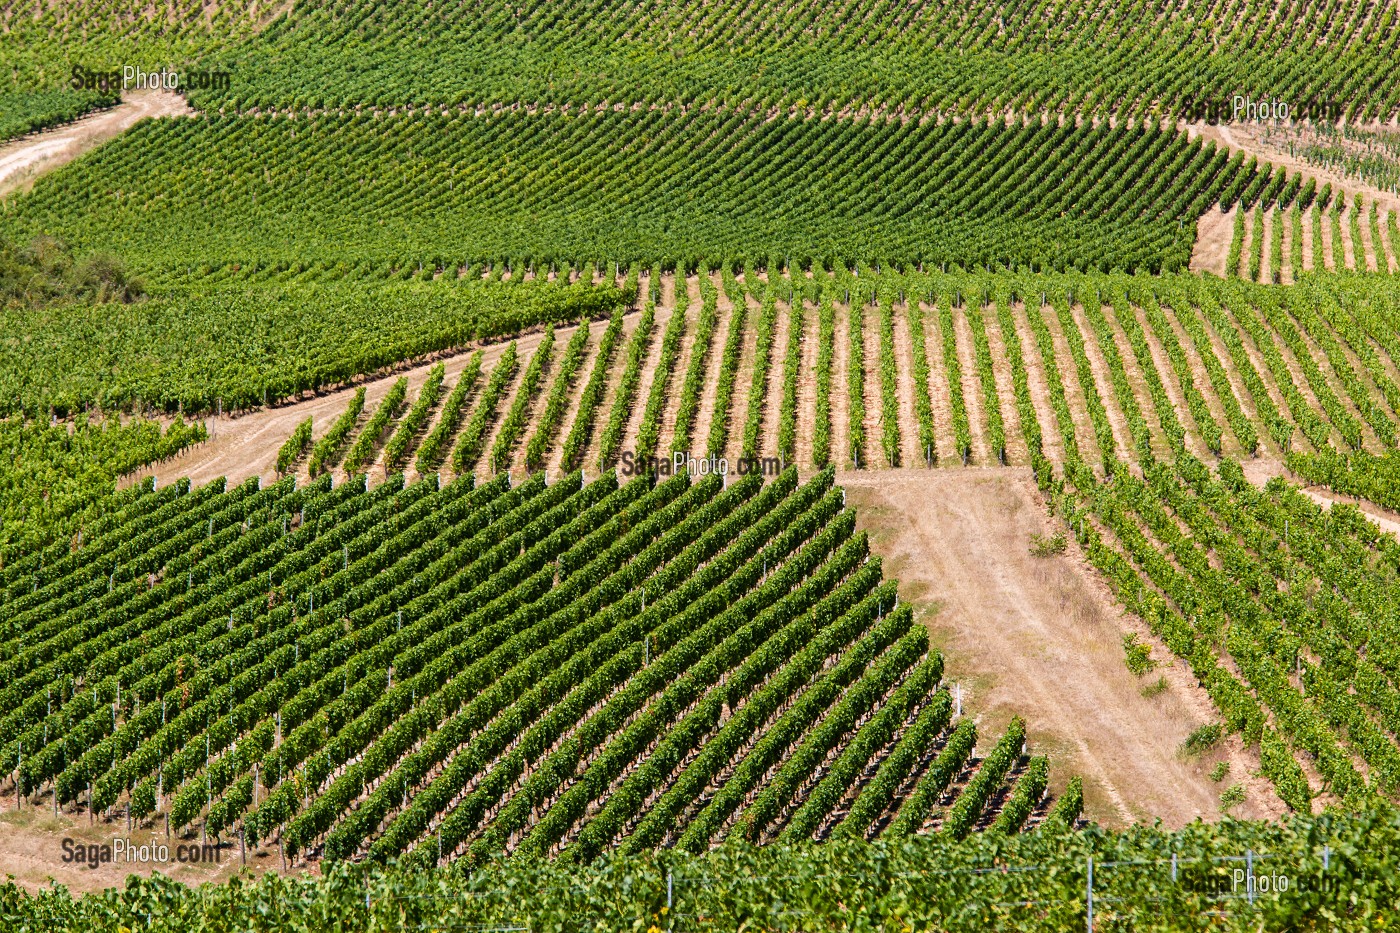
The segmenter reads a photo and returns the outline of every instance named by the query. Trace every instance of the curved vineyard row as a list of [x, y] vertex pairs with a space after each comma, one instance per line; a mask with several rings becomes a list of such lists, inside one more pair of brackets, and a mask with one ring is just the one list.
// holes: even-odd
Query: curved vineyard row
[[[219, 282], [255, 273], [272, 279], [370, 277], [429, 279], [488, 259], [521, 273], [604, 261], [694, 267], [746, 258], [756, 263], [881, 261], [1156, 271], [1187, 268], [1198, 218], [1252, 170], [1214, 145], [1150, 123], [1115, 128], [1046, 120], [927, 122], [871, 118], [825, 120], [730, 112], [604, 111], [399, 116], [321, 115], [305, 119], [218, 116], [139, 124], [120, 139], [40, 180], [31, 194], [7, 203], [0, 230], [22, 242], [39, 233], [64, 237], [76, 250], [119, 249], [157, 279]], [[199, 228], [198, 240], [174, 232]]]

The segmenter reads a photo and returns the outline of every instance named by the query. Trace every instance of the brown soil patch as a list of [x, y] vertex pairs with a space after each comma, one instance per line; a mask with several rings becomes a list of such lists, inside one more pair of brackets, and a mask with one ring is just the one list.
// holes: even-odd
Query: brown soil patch
[[1184, 760], [1177, 752], [1190, 730], [1219, 716], [1182, 662], [1169, 661], [1165, 647], [1153, 648], [1168, 687], [1150, 699], [1141, 692], [1154, 677], [1137, 678], [1126, 669], [1120, 638], [1131, 630], [1147, 638], [1145, 626], [1119, 608], [1106, 588], [1073, 548], [1064, 556], [1038, 559], [1029, 554], [1030, 535], [1060, 530], [1044, 509], [1028, 468], [990, 468], [952, 471], [858, 472], [839, 476], [875, 551], [886, 559], [887, 575], [900, 581], [901, 595], [929, 627], [933, 643], [945, 653], [948, 681], [961, 685], [965, 707], [982, 721], [987, 737], [998, 733], [1014, 712], [1027, 719], [1030, 747], [1051, 757], [1053, 786], [1058, 789], [1075, 773], [1085, 778], [1086, 816], [1114, 826], [1160, 818], [1169, 827], [1219, 818], [1218, 799], [1224, 785], [1210, 782], [1207, 774], [1217, 759], [1231, 761], [1229, 782], [1244, 781], [1250, 798], [1235, 813], [1253, 818], [1279, 816], [1284, 810], [1265, 780], [1250, 777], [1259, 764], [1235, 739], [1198, 760]]
[[1226, 273], [1226, 269], [1229, 247], [1233, 234], [1234, 215], [1239, 209], [1238, 204], [1227, 213], [1222, 212], [1217, 204], [1197, 220], [1197, 235], [1188, 269], [1194, 272], [1210, 272], [1223, 277]]
[[[34, 893], [56, 882], [78, 895], [123, 886], [129, 874], [147, 877], [159, 873], [190, 885], [225, 881], [236, 875], [254, 875], [281, 868], [277, 847], [246, 850], [246, 869], [237, 840], [225, 841], [217, 853], [218, 862], [194, 864], [176, 861], [176, 846], [201, 843], [198, 836], [166, 838], [163, 827], [140, 826], [127, 833], [124, 820], [100, 820], [91, 825], [87, 817], [64, 812], [56, 817], [42, 804], [16, 811], [13, 792], [0, 803], [0, 865], [16, 884]], [[76, 845], [111, 845], [118, 837], [140, 847], [151, 843], [167, 846], [170, 862], [153, 863], [117, 861], [100, 863], [94, 869], [75, 862], [64, 863], [63, 839], [72, 839]]]
[[19, 190], [28, 191], [39, 176], [70, 161], [123, 132], [143, 118], [182, 116], [193, 113], [180, 94], [164, 91], [140, 91], [127, 94], [118, 106], [86, 116], [76, 121], [26, 136], [0, 147], [0, 196]]

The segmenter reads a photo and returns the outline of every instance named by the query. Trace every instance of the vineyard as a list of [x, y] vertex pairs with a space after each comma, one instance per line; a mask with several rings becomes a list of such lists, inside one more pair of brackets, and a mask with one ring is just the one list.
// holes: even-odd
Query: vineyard
[[15, 36], [0, 59], [7, 81], [25, 92], [60, 86], [75, 63], [97, 69], [137, 60], [222, 70], [238, 77], [229, 87], [190, 90], [197, 106], [224, 112], [368, 105], [384, 107], [662, 102], [675, 105], [757, 101], [763, 108], [977, 113], [1028, 112], [1229, 115], [1230, 95], [1265, 92], [1292, 102], [1295, 114], [1389, 120], [1400, 108], [1400, 82], [1391, 66], [1400, 38], [1394, 7], [1355, 0], [1278, 11], [1272, 3], [1103, 5], [1089, 3], [850, 5], [797, 10], [768, 1], [729, 11], [693, 1], [658, 6], [612, 2], [588, 5], [486, 3], [469, 9], [419, 3], [351, 6], [316, 1], [287, 7], [253, 4], [11, 4], [2, 13], [6, 33]]
[[[1210, 271], [1262, 283], [1291, 284], [1307, 273], [1346, 271], [1393, 273], [1400, 271], [1400, 228], [1396, 210], [1382, 210], [1358, 194], [1350, 205], [1303, 211], [1297, 208], [1236, 210], [1232, 217], [1219, 218], [1231, 227], [1230, 243], [1221, 263]], [[1200, 265], [1215, 265], [1202, 261]]]
[[[1384, 929], [1395, 916], [1400, 744], [1400, 15], [1394, 2], [1143, 4], [756, 3], [242, 3], [16, 0], [0, 7], [0, 871], [0, 929], [7, 931], [579, 931]], [[119, 843], [176, 853], [122, 863]]]
[[1028, 758], [1019, 719], [1000, 735], [982, 736], [941, 682], [942, 660], [882, 574], [828, 470], [799, 485], [791, 469], [772, 481], [617, 478], [473, 482], [333, 482], [147, 487], [114, 503], [100, 532], [63, 558], [17, 560], [1, 570], [8, 617], [0, 650], [6, 678], [0, 752], [22, 807], [44, 808], [276, 846], [286, 859], [483, 860], [501, 852], [550, 854], [583, 862], [610, 848], [639, 853], [662, 845], [700, 853], [728, 835], [756, 842], [919, 834], [1012, 833], [1045, 820], [1072, 823], [1080, 809], [1077, 783], [1051, 807], [1045, 758]]
[[1397, 699], [1391, 611], [1397, 550], [1394, 537], [1379, 531], [1353, 506], [1322, 508], [1289, 483], [1275, 478], [1260, 490], [1248, 482], [1238, 464], [1223, 460], [1215, 474], [1189, 456], [1175, 465], [1152, 467], [1141, 480], [1124, 474], [1108, 485], [1096, 484], [1084, 471], [1070, 469], [1061, 512], [1079, 536], [1091, 561], [1111, 582], [1123, 603], [1144, 618], [1169, 650], [1187, 663], [1216, 706], [1227, 729], [1259, 749], [1262, 770], [1289, 808], [1309, 813], [1316, 798], [1356, 811], [1396, 795], [1400, 749], [1395, 743]]
[[308, 117], [229, 117], [145, 122], [92, 156], [39, 181], [32, 196], [6, 202], [0, 229], [19, 241], [40, 234], [61, 236], [79, 250], [120, 248], [141, 270], [161, 279], [244, 277], [254, 270], [277, 279], [457, 276], [486, 261], [524, 273], [562, 273], [590, 262], [694, 267], [741, 260], [805, 266], [878, 260], [903, 264], [1135, 270], [1183, 269], [1189, 264], [1196, 220], [1223, 196], [1228, 203], [1237, 191], [1290, 204], [1301, 183], [1152, 123], [1110, 129], [1050, 120], [931, 122], [870, 117], [770, 119], [763, 111], [648, 110], [400, 114], [326, 113]]
[[[685, 279], [657, 271], [620, 281], [625, 294], [637, 290], [642, 310], [595, 321], [589, 328], [562, 327], [547, 343], [534, 336], [451, 360], [441, 392], [424, 400], [403, 449], [384, 470], [379, 431], [400, 423], [390, 412], [350, 472], [372, 470], [376, 482], [413, 458], [418, 472], [475, 472], [483, 481], [506, 467], [521, 477], [537, 469], [603, 471], [683, 452], [763, 469], [763, 458], [806, 469], [1030, 465], [1042, 474], [1078, 458], [1108, 475], [1131, 463], [1172, 462], [1178, 456], [1282, 459], [1291, 454], [1338, 450], [1380, 453], [1395, 446], [1400, 413], [1400, 311], [1394, 277], [1311, 277], [1287, 290], [1212, 277], [902, 273], [861, 265], [852, 270], [706, 270]], [[345, 442], [363, 436], [368, 413], [351, 419]], [[272, 449], [246, 475], [272, 476]], [[316, 437], [331, 429], [332, 416], [314, 426]], [[420, 457], [411, 445], [418, 436], [429, 449]], [[394, 380], [371, 385], [375, 400]]]
[[[57, 928], [108, 931], [136, 928], [150, 918], [154, 905], [178, 918], [164, 923], [179, 929], [225, 927], [254, 931], [348, 929], [661, 929], [670, 922], [678, 929], [884, 928], [896, 923], [918, 929], [1039, 931], [1086, 929], [1090, 918], [1101, 928], [1197, 929], [1167, 917], [1209, 917], [1211, 930], [1383, 929], [1394, 922], [1397, 891], [1392, 859], [1400, 832], [1393, 814], [1295, 819], [1283, 824], [1234, 821], [1167, 832], [1146, 826], [1129, 832], [980, 834], [964, 839], [891, 840], [810, 847], [724, 848], [698, 855], [683, 853], [604, 858], [595, 864], [513, 860], [476, 869], [468, 879], [445, 872], [386, 872], [339, 866], [318, 878], [286, 878], [272, 873], [245, 884], [186, 886], [164, 879], [134, 878], [124, 887], [74, 899], [64, 890], [24, 896], [14, 884], [0, 885], [0, 918], [19, 931]], [[1251, 895], [1231, 888], [1236, 869], [1260, 882]], [[1261, 889], [1283, 876], [1288, 890]]]

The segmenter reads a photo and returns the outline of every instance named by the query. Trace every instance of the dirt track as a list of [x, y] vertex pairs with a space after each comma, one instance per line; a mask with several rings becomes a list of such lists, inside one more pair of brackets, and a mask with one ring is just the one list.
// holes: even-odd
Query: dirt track
[[[1051, 756], [1053, 788], [1059, 790], [1072, 773], [1084, 776], [1087, 816], [1113, 826], [1160, 817], [1168, 827], [1219, 817], [1218, 798], [1227, 783], [1244, 782], [1250, 796], [1236, 816], [1275, 817], [1284, 811], [1267, 781], [1252, 776], [1260, 764], [1235, 737], [1199, 760], [1184, 760], [1177, 752], [1191, 730], [1219, 716], [1186, 667], [1158, 644], [1152, 654], [1163, 663], [1156, 674], [1140, 679], [1127, 670], [1120, 639], [1130, 630], [1149, 641], [1146, 627], [1122, 611], [1073, 546], [1060, 557], [1035, 558], [1029, 552], [1031, 534], [1054, 532], [1027, 468], [962, 470], [846, 472], [839, 477], [877, 554], [884, 556], [886, 575], [899, 580], [901, 597], [911, 602], [947, 658], [946, 680], [961, 684], [965, 704], [981, 719], [983, 742], [1000, 733], [1013, 712], [1026, 718], [1032, 751]], [[1221, 759], [1230, 761], [1230, 778], [1217, 785], [1206, 774]], [[1168, 683], [1166, 690], [1148, 699], [1141, 691], [1160, 674]]]
[[26, 136], [0, 147], [0, 195], [30, 187], [38, 176], [70, 161], [89, 150], [124, 132], [143, 118], [179, 116], [193, 113], [181, 95], [166, 91], [141, 91], [128, 93], [119, 106], [85, 116], [77, 121]]
[[[277, 847], [246, 850], [246, 870], [237, 841], [225, 841], [217, 853], [201, 848], [199, 855], [214, 854], [218, 861], [193, 864], [176, 860], [177, 846], [202, 843], [198, 836], [167, 838], [163, 827], [138, 827], [128, 833], [123, 819], [90, 823], [87, 816], [65, 812], [54, 818], [51, 809], [27, 807], [17, 812], [12, 794], [0, 803], [0, 866], [21, 887], [34, 892], [47, 887], [51, 881], [60, 883], [76, 894], [99, 891], [123, 886], [128, 875], [150, 876], [158, 872], [191, 885], [226, 880], [242, 872], [257, 874], [280, 867]], [[168, 860], [162, 862], [112, 861], [92, 867], [72, 861], [64, 862], [63, 839], [72, 839], [74, 846], [112, 845], [118, 837], [140, 847], [152, 844], [167, 846]], [[309, 870], [303, 867], [290, 873], [301, 874]]]

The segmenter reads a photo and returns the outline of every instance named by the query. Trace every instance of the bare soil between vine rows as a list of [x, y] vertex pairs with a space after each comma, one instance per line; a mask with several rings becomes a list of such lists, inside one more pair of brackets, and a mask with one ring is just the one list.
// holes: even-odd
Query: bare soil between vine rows
[[[1218, 714], [1187, 668], [1158, 643], [1152, 650], [1161, 667], [1141, 679], [1127, 670], [1121, 638], [1130, 631], [1151, 642], [1145, 626], [1117, 606], [1108, 588], [1072, 544], [1061, 556], [1038, 558], [1030, 554], [1031, 535], [1055, 533], [1058, 522], [1047, 514], [1029, 468], [1010, 468], [845, 472], [839, 478], [875, 553], [884, 558], [886, 575], [899, 581], [901, 598], [909, 601], [945, 657], [947, 682], [960, 684], [965, 711], [979, 720], [983, 746], [999, 735], [1014, 712], [1027, 719], [1030, 753], [1050, 756], [1053, 789], [1058, 792], [1073, 774], [1083, 776], [1087, 817], [1112, 827], [1159, 818], [1174, 828], [1198, 819], [1220, 820], [1219, 795], [1230, 783], [1244, 783], [1249, 798], [1232, 815], [1253, 818], [1279, 817], [1285, 810], [1266, 780], [1254, 776], [1259, 760], [1234, 737], [1198, 759], [1183, 758], [1178, 750], [1194, 728], [1218, 719]], [[1229, 776], [1218, 784], [1207, 773], [1220, 759], [1230, 762]], [[1143, 689], [1161, 676], [1168, 686], [1154, 697], [1143, 696]]]

